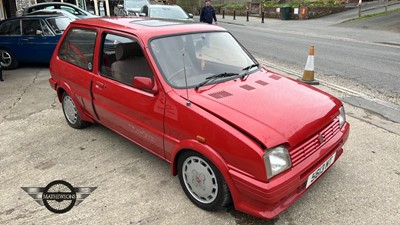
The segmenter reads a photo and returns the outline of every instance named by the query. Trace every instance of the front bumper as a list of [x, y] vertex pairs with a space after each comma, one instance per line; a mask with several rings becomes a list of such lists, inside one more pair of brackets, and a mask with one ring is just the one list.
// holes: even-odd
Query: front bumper
[[234, 204], [236, 209], [255, 216], [265, 219], [270, 219], [275, 217], [281, 213], [294, 203], [301, 195], [307, 191], [306, 186], [308, 176], [336, 152], [335, 162], [340, 157], [343, 152], [343, 146], [349, 135], [350, 126], [347, 122], [338, 133], [318, 151], [299, 164], [292, 168], [273, 178], [269, 183], [261, 182], [243, 174], [233, 170], [229, 170], [234, 186], [235, 190], [238, 194], [234, 196]]

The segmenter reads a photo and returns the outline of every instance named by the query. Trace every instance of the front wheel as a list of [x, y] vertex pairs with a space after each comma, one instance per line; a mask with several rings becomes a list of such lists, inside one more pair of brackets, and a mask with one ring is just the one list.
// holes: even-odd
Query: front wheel
[[189, 151], [183, 153], [178, 160], [178, 172], [180, 183], [185, 193], [194, 204], [203, 209], [211, 211], [217, 211], [228, 205], [231, 201], [231, 196], [227, 185], [223, 177], [216, 167], [206, 158], [197, 152]]
[[9, 69], [13, 69], [17, 67], [18, 67], [19, 63], [14, 56], [10, 51], [4, 49], [0, 49], [0, 53], [1, 65], [2, 69], [6, 70]]
[[82, 120], [80, 116], [79, 117], [79, 113], [73, 100], [65, 91], [62, 96], [62, 106], [63, 112], [68, 124], [72, 127], [76, 129], [80, 129], [88, 126], [89, 124], [89, 122]]

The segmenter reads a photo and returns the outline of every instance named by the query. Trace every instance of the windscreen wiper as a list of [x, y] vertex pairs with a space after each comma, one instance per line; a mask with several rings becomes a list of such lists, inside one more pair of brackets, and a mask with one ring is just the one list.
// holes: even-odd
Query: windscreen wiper
[[254, 63], [256, 64], [252, 64], [242, 69], [243, 72], [244, 70], [244, 72], [241, 76], [242, 81], [248, 74], [249, 76], [248, 71], [252, 68], [261, 66], [258, 64], [260, 63]]
[[237, 76], [240, 74], [238, 73], [225, 73], [227, 72], [224, 73], [216, 74], [205, 78], [205, 80], [197, 85], [195, 88], [195, 90], [199, 90], [198, 89], [211, 81], [212, 81], [219, 78], [224, 78], [228, 77]]

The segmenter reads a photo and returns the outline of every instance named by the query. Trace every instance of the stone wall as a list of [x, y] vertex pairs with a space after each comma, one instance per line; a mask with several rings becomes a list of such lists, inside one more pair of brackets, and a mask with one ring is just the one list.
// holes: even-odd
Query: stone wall
[[[295, 19], [293, 20], [302, 19], [311, 19], [320, 17], [335, 13], [337, 13], [345, 10], [345, 6], [337, 6], [333, 7], [306, 7], [306, 15], [302, 15], [300, 19], [300, 14], [302, 10], [301, 11], [299, 7], [298, 9], [298, 13], [294, 14], [295, 9], [291, 7], [290, 18], [291, 19]], [[278, 7], [267, 7], [262, 9], [264, 12], [264, 17], [267, 18], [280, 18], [280, 12], [277, 12]], [[224, 10], [226, 15], [233, 15], [233, 11], [235, 11], [237, 16], [246, 16], [247, 10], [245, 9], [241, 10], [224, 8], [221, 10]], [[255, 15], [250, 12], [250, 13], [253, 17]], [[257, 16], [261, 16], [260, 12]]]
[[[290, 17], [290, 19], [298, 20], [299, 19], [310, 19], [322, 17], [331, 14], [341, 12], [345, 10], [345, 6], [341, 6], [317, 7], [312, 7], [302, 6], [306, 9], [300, 10], [302, 9], [298, 8], [298, 13], [296, 14], [294, 13], [295, 9], [296, 8], [291, 8]], [[280, 13], [276, 12], [277, 7], [267, 7], [269, 8], [264, 8], [265, 16], [267, 18], [280, 18]], [[301, 15], [301, 12], [305, 12], [306, 14]]]
[[[226, 15], [233, 15], [234, 10], [237, 16], [246, 16], [248, 10], [251, 16], [255, 16], [256, 15], [261, 16], [261, 12], [264, 11], [265, 18], [280, 18], [280, 13], [276, 11], [278, 7], [269, 7], [263, 8], [262, 3], [258, 3], [258, 0], [251, 0], [247, 1], [247, 5], [246, 9], [236, 9], [221, 7], [220, 5], [224, 4], [233, 3], [243, 3], [243, 0], [212, 0], [212, 3], [215, 9], [217, 14], [223, 14], [223, 10]], [[298, 9], [298, 13], [302, 12], [306, 12], [306, 15], [299, 16], [299, 14], [294, 14], [294, 8], [291, 8], [290, 19], [309, 19], [316, 18], [335, 13], [340, 12], [345, 10], [345, 6], [331, 6], [327, 7], [306, 7], [305, 11]], [[186, 12], [191, 13], [195, 15], [199, 15], [200, 9], [204, 4], [204, 0], [176, 0], [176, 4], [181, 6]]]
[[335, 7], [308, 7], [308, 18], [316, 18], [325, 16], [331, 14], [341, 12], [345, 10], [345, 6], [337, 6]]

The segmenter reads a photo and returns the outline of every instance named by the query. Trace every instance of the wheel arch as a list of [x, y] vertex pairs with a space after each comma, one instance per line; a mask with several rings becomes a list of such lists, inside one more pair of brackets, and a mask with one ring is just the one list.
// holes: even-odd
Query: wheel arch
[[178, 170], [177, 166], [179, 157], [185, 152], [190, 151], [199, 153], [205, 157], [214, 164], [223, 177], [227, 185], [232, 198], [234, 204], [236, 198], [238, 197], [238, 193], [229, 172], [229, 168], [228, 165], [221, 155], [211, 147], [196, 140], [185, 140], [181, 141], [179, 147], [175, 149], [172, 155], [171, 159], [171, 171], [173, 176], [176, 176], [178, 174]]
[[71, 97], [75, 104], [75, 106], [77, 109], [82, 120], [92, 123], [96, 123], [95, 122], [91, 117], [86, 114], [84, 109], [81, 106], [81, 104], [78, 104], [78, 99], [76, 99], [76, 96], [72, 94], [72, 92], [68, 84], [62, 83], [64, 84], [58, 84], [56, 89], [57, 95], [58, 98], [60, 102], [62, 101], [62, 97], [64, 93], [66, 93]]

